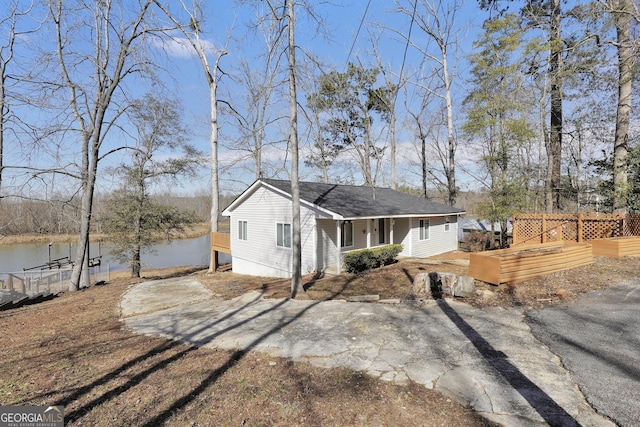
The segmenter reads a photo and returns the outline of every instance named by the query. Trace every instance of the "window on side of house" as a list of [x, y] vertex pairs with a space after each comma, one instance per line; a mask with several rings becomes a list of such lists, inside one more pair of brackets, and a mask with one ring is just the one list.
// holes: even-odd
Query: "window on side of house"
[[247, 221], [238, 221], [238, 239], [240, 240], [244, 240], [244, 241], [248, 240], [247, 229]]
[[444, 227], [444, 231], [449, 231], [450, 229], [451, 220], [450, 217], [445, 217]]
[[291, 224], [287, 223], [277, 223], [277, 232], [276, 243], [278, 247], [291, 248]]
[[430, 219], [420, 219], [419, 222], [419, 240], [428, 240], [429, 238]]
[[349, 247], [353, 246], [353, 223], [350, 221], [344, 221], [341, 225], [342, 228], [341, 233], [341, 247]]

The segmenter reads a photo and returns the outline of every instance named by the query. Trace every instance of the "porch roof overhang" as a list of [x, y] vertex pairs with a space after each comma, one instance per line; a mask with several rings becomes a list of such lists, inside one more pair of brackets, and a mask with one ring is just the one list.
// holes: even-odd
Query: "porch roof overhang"
[[389, 218], [391, 219], [412, 218], [428, 218], [432, 217], [453, 216], [460, 216], [465, 214], [467, 212], [458, 212], [446, 214], [436, 214], [418, 213], [414, 214], [394, 215], [377, 215], [369, 216], [347, 217], [334, 217], [333, 219], [348, 221], [361, 220]]

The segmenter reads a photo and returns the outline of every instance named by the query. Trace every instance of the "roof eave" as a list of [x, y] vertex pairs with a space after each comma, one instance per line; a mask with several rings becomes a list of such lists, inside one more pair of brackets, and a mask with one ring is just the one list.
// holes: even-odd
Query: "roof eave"
[[[223, 211], [223, 215], [230, 216], [230, 212], [239, 204], [243, 202], [256, 190], [259, 183], [278, 194], [285, 197], [292, 198], [291, 193], [274, 186], [262, 180], [258, 180], [236, 199], [228, 208]], [[301, 204], [324, 213], [332, 219], [337, 220], [342, 220], [345, 218], [340, 214], [303, 199], [300, 199]]]
[[435, 213], [422, 213], [402, 214], [388, 215], [390, 214], [376, 215], [358, 216], [344, 217], [340, 219], [347, 220], [359, 220], [387, 218], [422, 218], [433, 217], [450, 216], [454, 215], [458, 216], [467, 213], [463, 211], [461, 212]]

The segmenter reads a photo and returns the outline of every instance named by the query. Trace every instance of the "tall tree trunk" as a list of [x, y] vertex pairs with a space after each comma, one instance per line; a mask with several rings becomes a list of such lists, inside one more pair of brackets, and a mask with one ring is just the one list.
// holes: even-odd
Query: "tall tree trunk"
[[301, 266], [301, 236], [300, 205], [299, 180], [298, 161], [299, 163], [298, 140], [296, 75], [294, 24], [295, 22], [294, 7], [294, 0], [287, 0], [288, 28], [288, 49], [289, 71], [289, 96], [290, 118], [290, 130], [289, 141], [291, 152], [291, 182], [292, 204], [292, 267], [291, 298], [295, 298], [300, 293], [305, 293], [302, 285]]
[[91, 139], [89, 135], [85, 134], [82, 139], [87, 141], [82, 144], [82, 182], [81, 186], [82, 190], [80, 216], [80, 228], [79, 241], [74, 262], [71, 279], [69, 285], [69, 291], [74, 291], [90, 285], [90, 280], [88, 268], [89, 258], [90, 231], [93, 199], [97, 170], [98, 155], [97, 140], [91, 143], [92, 148], [90, 157], [88, 146]]
[[138, 171], [139, 175], [137, 177], [137, 202], [134, 229], [134, 244], [132, 250], [131, 273], [131, 277], [136, 278], [140, 278], [141, 264], [141, 247], [142, 219], [144, 207], [145, 194], [144, 183], [144, 161]]
[[561, 26], [561, 15], [560, 0], [551, 0], [550, 5], [550, 104], [551, 109], [550, 114], [550, 139], [548, 155], [550, 159], [550, 167], [551, 165], [549, 190], [552, 194], [547, 196], [547, 200], [551, 200], [551, 211], [556, 212], [560, 211], [561, 169], [562, 137], [563, 123], [562, 90], [562, 49]]
[[614, 191], [613, 212], [618, 213], [626, 213], [628, 208], [627, 167], [628, 136], [632, 97], [632, 72], [634, 61], [630, 32], [633, 4], [633, 0], [616, 0], [613, 13], [617, 33], [618, 77], [618, 98], [613, 160], [614, 176]]
[[[110, 6], [93, 9], [89, 4], [82, 4], [77, 13], [92, 13], [94, 28], [92, 35], [95, 49], [87, 58], [93, 59], [85, 61], [94, 65], [96, 85], [83, 88], [70, 76], [75, 73], [81, 73], [75, 66], [74, 59], [68, 59], [73, 53], [73, 40], [67, 39], [65, 19], [69, 15], [63, 0], [49, 3], [49, 10], [55, 25], [56, 47], [62, 79], [62, 85], [69, 90], [69, 106], [73, 116], [75, 126], [81, 130], [81, 210], [79, 243], [69, 286], [70, 292], [89, 285], [90, 281], [88, 272], [89, 254], [89, 237], [91, 222], [92, 206], [101, 146], [113, 122], [104, 128], [106, 114], [112, 105], [114, 94], [125, 77], [136, 67], [126, 61], [135, 50], [134, 44], [147, 31], [144, 25], [144, 20], [153, 0], [146, 0], [139, 5], [140, 9], [129, 23], [116, 25], [112, 15]], [[88, 93], [95, 90], [93, 94], [85, 98], [80, 94]], [[112, 111], [117, 118], [123, 110]], [[92, 99], [92, 103], [86, 104], [86, 99]], [[113, 37], [118, 43], [110, 43]], [[120, 33], [111, 33], [120, 29]]]
[[[217, 109], [217, 83], [215, 77], [208, 74], [209, 97], [210, 107], [210, 142], [211, 180], [211, 210], [210, 214], [211, 228], [211, 232], [218, 232], [219, 210], [219, 185], [218, 162], [218, 132]], [[217, 270], [218, 264], [218, 260], [217, 251], [214, 251], [210, 263], [209, 272], [213, 273]], [[208, 66], [205, 66], [205, 72], [209, 73]]]
[[1, 72], [0, 79], [0, 203], [2, 199], [2, 180], [4, 165], [3, 161], [4, 157], [3, 153], [4, 139], [4, 127], [5, 119], [4, 115], [5, 109], [5, 80], [4, 61], [3, 64], [3, 69]]
[[363, 162], [363, 166], [365, 175], [366, 185], [372, 188], [375, 186], [374, 182], [375, 182], [372, 171], [371, 162], [371, 149], [372, 145], [371, 138], [371, 133], [368, 124], [365, 132], [364, 139]]
[[[396, 175], [396, 145], [395, 126], [396, 122], [395, 107], [395, 102], [393, 102], [391, 107], [395, 110], [390, 112], [390, 135], [391, 161], [390, 174], [391, 188], [395, 190], [397, 188]], [[395, 100], [395, 96], [393, 96], [392, 100]]]
[[422, 129], [420, 129], [421, 149], [421, 161], [422, 183], [422, 194], [425, 199], [428, 199], [427, 192], [427, 163], [426, 156], [427, 158], [426, 143], [426, 135], [422, 135]]
[[[224, 51], [218, 52], [214, 65], [210, 66], [204, 46], [200, 38], [200, 17], [197, 12], [200, 7], [200, 2], [196, 1], [194, 4], [194, 10], [190, 11], [183, 2], [182, 4], [183, 10], [189, 15], [191, 28], [182, 24], [170, 13], [168, 9], [158, 2], [156, 4], [187, 38], [189, 42], [196, 52], [200, 60], [208, 87], [209, 91], [210, 117], [210, 135], [209, 139], [211, 152], [210, 156], [211, 172], [211, 196], [212, 202], [210, 214], [211, 232], [218, 232], [219, 210], [219, 185], [218, 162], [218, 130], [217, 107], [217, 73], [220, 60], [228, 52]], [[210, 273], [215, 272], [218, 266], [218, 262], [217, 251], [213, 251], [209, 268]]]
[[447, 140], [448, 148], [446, 173], [448, 193], [448, 203], [451, 207], [455, 205], [457, 193], [455, 169], [455, 157], [456, 145], [454, 137], [453, 110], [451, 95], [451, 85], [448, 67], [446, 44], [441, 45], [442, 53], [443, 78], [445, 87], [445, 95], [447, 118]]
[[[29, 14], [33, 6], [28, 6], [26, 10], [22, 11], [18, 11], [18, 2], [7, 2], [6, 9], [6, 15], [1, 18], [4, 23], [9, 22], [8, 31], [3, 36], [3, 41], [4, 45], [0, 47], [0, 202], [2, 198], [2, 182], [4, 166], [4, 152], [3, 154], [5, 124], [11, 116], [7, 99], [7, 80], [9, 77], [9, 63], [14, 59], [14, 46], [16, 41], [20, 39], [22, 35], [30, 33], [31, 31], [22, 32], [16, 30], [18, 18]], [[11, 79], [15, 82], [21, 78], [11, 72]]]

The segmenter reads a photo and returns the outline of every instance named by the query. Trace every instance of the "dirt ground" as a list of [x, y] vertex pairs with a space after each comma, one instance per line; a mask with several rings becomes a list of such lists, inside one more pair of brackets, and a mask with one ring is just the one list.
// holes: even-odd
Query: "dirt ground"
[[[612, 283], [640, 278], [640, 259], [636, 257], [627, 257], [619, 259], [600, 257], [594, 257], [594, 264], [560, 272], [513, 284], [502, 284], [498, 286], [476, 281], [477, 297], [460, 299], [477, 307], [496, 306], [521, 306], [527, 309], [536, 308], [572, 301], [585, 292], [604, 288]], [[310, 275], [303, 278], [306, 295], [301, 297], [314, 300], [343, 299], [358, 295], [379, 295], [380, 299], [411, 299], [411, 286], [417, 274], [423, 272], [440, 272], [461, 275], [468, 274], [469, 252], [454, 251], [445, 254], [425, 259], [406, 259], [394, 264], [359, 275], [344, 274], [340, 275], [329, 275], [319, 278]], [[268, 297], [280, 298], [289, 297], [291, 282], [287, 281], [236, 275], [232, 280], [227, 280], [224, 275], [205, 275], [200, 277], [201, 282], [216, 294], [223, 298], [229, 298], [250, 290], [263, 290]], [[221, 281], [228, 283], [220, 289]]]
[[[363, 374], [343, 369], [328, 370], [254, 353], [219, 351], [194, 347], [160, 338], [136, 335], [124, 329], [119, 319], [118, 303], [123, 292], [136, 281], [115, 275], [108, 284], [70, 293], [40, 304], [0, 312], [3, 344], [0, 353], [0, 405], [65, 405], [65, 422], [71, 425], [105, 426], [208, 425], [259, 426], [263, 425], [348, 426], [367, 425], [483, 426], [492, 425], [468, 409], [435, 392], [414, 384], [404, 387], [372, 379]], [[637, 259], [597, 258], [592, 265], [509, 286], [479, 285], [485, 292], [466, 301], [477, 306], [493, 305], [535, 307], [572, 300], [580, 294], [619, 281], [640, 277], [640, 264]], [[318, 299], [345, 298], [352, 295], [378, 294], [382, 298], [406, 298], [416, 273], [436, 271], [466, 274], [465, 253], [457, 252], [425, 260], [407, 260], [364, 274], [305, 278], [306, 298]], [[145, 272], [145, 279], [193, 274], [220, 298], [232, 298], [251, 289], [262, 289], [268, 297], [287, 297], [290, 283], [223, 272], [209, 275], [203, 269], [168, 269]]]

